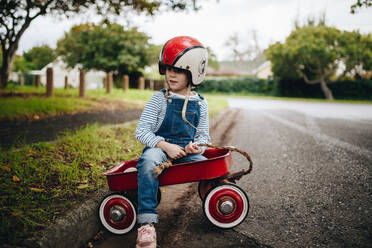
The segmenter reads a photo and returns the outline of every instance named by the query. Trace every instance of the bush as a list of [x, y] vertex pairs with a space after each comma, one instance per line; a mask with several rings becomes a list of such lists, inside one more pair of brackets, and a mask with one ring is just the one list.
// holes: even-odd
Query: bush
[[243, 77], [245, 78], [219, 78], [207, 79], [198, 87], [198, 91], [202, 92], [215, 93], [234, 93], [255, 94], [274, 95], [276, 91], [276, 84], [274, 80], [267, 80], [255, 78]]
[[[343, 99], [366, 100], [372, 100], [372, 80], [361, 79], [359, 80], [342, 80], [330, 83], [328, 85], [334, 95], [335, 99]], [[316, 98], [324, 98], [324, 94], [321, 89], [320, 84], [316, 84], [312, 85], [306, 83], [302, 80], [279, 80], [277, 84], [278, 89], [278, 93], [280, 96], [293, 97]]]
[[301, 79], [297, 80], [278, 80], [277, 86], [278, 88], [278, 93], [280, 96], [289, 97], [293, 97], [312, 98], [324, 98], [324, 96], [323, 92], [322, 92], [319, 84], [311, 85], [306, 83]]
[[366, 100], [372, 100], [372, 80], [362, 79], [358, 79], [360, 80], [348, 80], [338, 81], [337, 83], [333, 84], [329, 84], [329, 87], [332, 91], [336, 99], [345, 99]]
[[[313, 98], [325, 99], [324, 94], [321, 89], [320, 84], [311, 85], [306, 83], [302, 80], [277, 80], [269, 79], [267, 80], [255, 78], [243, 77], [245, 78], [215, 78], [207, 79], [198, 87], [198, 91], [204, 93], [235, 93], [255, 95], [277, 96], [290, 97]], [[357, 80], [342, 80], [330, 83], [328, 85], [336, 99], [372, 100], [372, 80], [362, 79]]]

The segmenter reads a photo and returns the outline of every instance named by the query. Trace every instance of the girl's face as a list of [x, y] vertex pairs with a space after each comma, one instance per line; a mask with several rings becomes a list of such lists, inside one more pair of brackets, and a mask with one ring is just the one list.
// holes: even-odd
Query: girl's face
[[169, 87], [172, 92], [177, 94], [186, 95], [187, 91], [188, 81], [188, 77], [186, 72], [185, 71], [170, 67], [166, 67], [165, 76], [167, 84], [168, 82]]

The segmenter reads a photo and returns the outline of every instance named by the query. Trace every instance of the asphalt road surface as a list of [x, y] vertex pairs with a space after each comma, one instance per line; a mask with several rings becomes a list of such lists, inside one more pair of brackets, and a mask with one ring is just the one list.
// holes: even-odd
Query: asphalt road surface
[[[255, 163], [254, 172], [239, 182], [250, 196], [251, 210], [246, 221], [236, 228], [237, 232], [256, 239], [259, 243], [274, 247], [372, 247], [372, 105], [366, 105], [302, 102], [245, 100], [229, 99], [230, 107], [242, 108], [239, 120], [234, 129], [232, 144], [245, 149], [250, 153]], [[242, 158], [235, 158], [234, 165], [242, 163]]]
[[[161, 221], [158, 225], [158, 247], [372, 247], [372, 105], [343, 104], [285, 101], [229, 99], [230, 107], [236, 112], [224, 119], [235, 118], [224, 132], [224, 145], [232, 145], [248, 152], [254, 161], [253, 172], [236, 183], [245, 190], [250, 200], [250, 211], [245, 221], [236, 228], [229, 230], [221, 230], [210, 224], [205, 218], [197, 192], [197, 183], [166, 189], [172, 194], [164, 194], [165, 198], [178, 193], [177, 201], [171, 201], [168, 206], [160, 204]], [[97, 247], [134, 247], [136, 233], [132, 232], [125, 237], [106, 236], [104, 241], [98, 242]], [[247, 167], [246, 159], [238, 154], [233, 154], [234, 171]]]

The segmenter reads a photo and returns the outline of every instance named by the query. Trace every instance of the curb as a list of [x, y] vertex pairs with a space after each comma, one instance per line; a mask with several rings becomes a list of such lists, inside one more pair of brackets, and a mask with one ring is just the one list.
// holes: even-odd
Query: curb
[[24, 241], [26, 246], [27, 247], [52, 248], [68, 248], [81, 247], [90, 239], [100, 231], [101, 224], [97, 213], [98, 211], [99, 205], [105, 196], [107, 196], [110, 192], [107, 186], [101, 189], [92, 197], [89, 200], [85, 201], [76, 208], [71, 210], [65, 215], [59, 218], [40, 233]]

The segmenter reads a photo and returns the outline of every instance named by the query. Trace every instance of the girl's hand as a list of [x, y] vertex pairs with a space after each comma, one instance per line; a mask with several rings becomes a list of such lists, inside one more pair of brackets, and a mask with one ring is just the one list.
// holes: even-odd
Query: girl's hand
[[172, 144], [164, 141], [160, 141], [156, 146], [156, 147], [160, 148], [165, 152], [166, 152], [169, 158], [174, 160], [185, 156], [187, 155], [183, 148], [175, 144]]
[[200, 151], [202, 151], [200, 147], [194, 144], [190, 141], [188, 145], [185, 148], [186, 153], [189, 154], [197, 154], [202, 152]]

